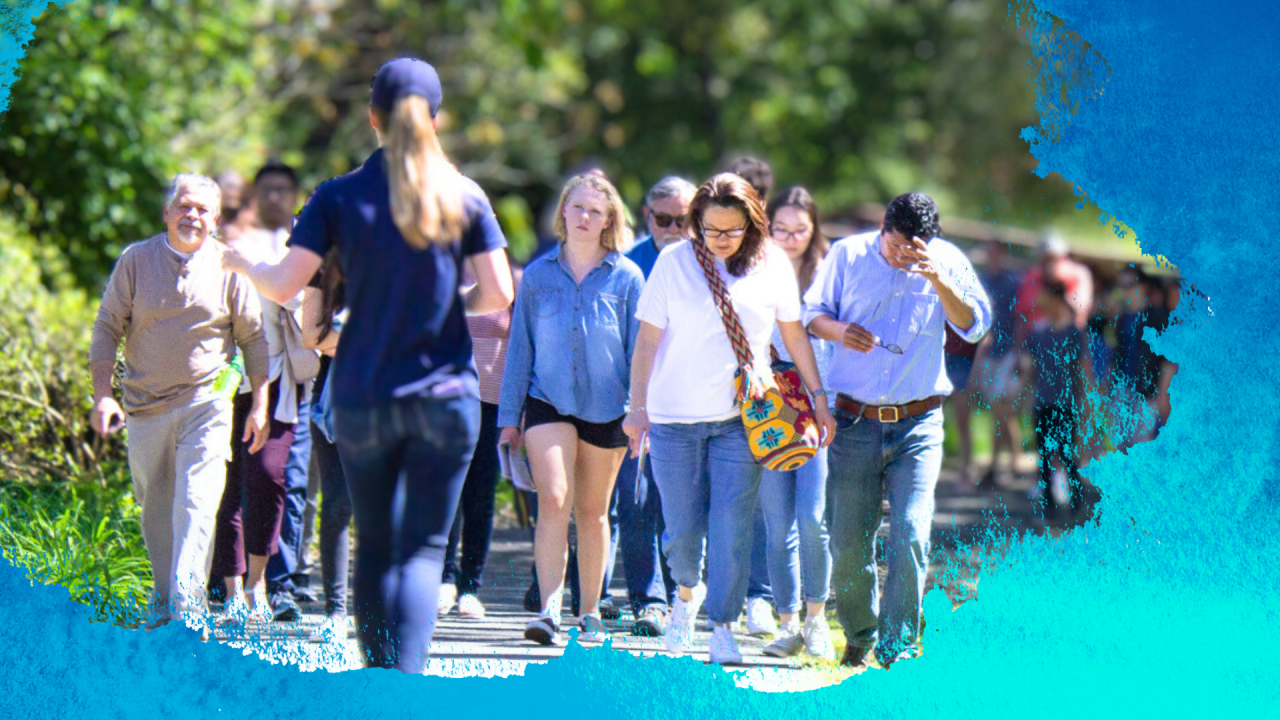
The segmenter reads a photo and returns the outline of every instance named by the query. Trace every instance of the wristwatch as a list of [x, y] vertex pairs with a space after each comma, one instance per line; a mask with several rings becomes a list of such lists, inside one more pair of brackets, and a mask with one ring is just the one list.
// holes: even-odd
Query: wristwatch
[[818, 389], [810, 391], [811, 396], [816, 397], [829, 395], [827, 389], [823, 388], [818, 388]]

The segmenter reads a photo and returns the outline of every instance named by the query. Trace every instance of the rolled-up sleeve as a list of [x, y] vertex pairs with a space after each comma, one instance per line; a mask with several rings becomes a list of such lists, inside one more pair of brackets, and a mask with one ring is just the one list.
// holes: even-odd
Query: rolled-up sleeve
[[947, 263], [948, 273], [961, 300], [974, 313], [974, 322], [968, 330], [963, 330], [947, 319], [948, 325], [966, 342], [976, 344], [990, 329], [992, 321], [992, 313], [990, 300], [977, 274], [967, 257], [957, 248], [953, 248]]
[[95, 319], [89, 351], [89, 360], [90, 364], [103, 360], [114, 361], [121, 341], [125, 335], [132, 317], [132, 298], [134, 294], [135, 273], [136, 269], [131, 248], [127, 248], [119, 259], [109, 279]]
[[818, 316], [825, 316], [838, 320], [843, 290], [843, 271], [846, 251], [844, 244], [838, 243], [820, 263], [813, 282], [804, 294], [801, 320], [807, 329]]
[[534, 294], [530, 277], [527, 273], [516, 296], [508, 341], [502, 384], [499, 398], [498, 427], [519, 427], [532, 376], [533, 364], [532, 327], [529, 320], [531, 299]]

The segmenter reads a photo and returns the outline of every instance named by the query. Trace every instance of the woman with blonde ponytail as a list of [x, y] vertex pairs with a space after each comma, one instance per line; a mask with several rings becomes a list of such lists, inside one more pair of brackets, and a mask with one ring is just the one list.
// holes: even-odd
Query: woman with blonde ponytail
[[[264, 297], [291, 298], [311, 279], [328, 251], [335, 248], [344, 280], [348, 319], [340, 337], [329, 379], [335, 440], [348, 482], [358, 536], [354, 597], [359, 638], [368, 665], [422, 673], [435, 623], [446, 543], [480, 426], [479, 387], [464, 315], [483, 315], [508, 309], [514, 297], [503, 235], [483, 190], [459, 173], [442, 151], [435, 129], [442, 91], [436, 71], [426, 62], [405, 58], [386, 63], [374, 77], [369, 119], [382, 145], [358, 170], [322, 184], [303, 210], [291, 235], [289, 252], [278, 264], [255, 263], [235, 250], [224, 254], [224, 267], [248, 274]], [[464, 262], [478, 280], [473, 287], [462, 289]]]

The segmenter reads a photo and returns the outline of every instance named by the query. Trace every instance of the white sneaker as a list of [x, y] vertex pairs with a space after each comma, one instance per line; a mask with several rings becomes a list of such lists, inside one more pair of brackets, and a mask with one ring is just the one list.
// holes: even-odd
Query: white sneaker
[[742, 663], [742, 657], [729, 625], [718, 625], [713, 625], [709, 646], [709, 653], [711, 662], [722, 665], [736, 665]]
[[690, 601], [684, 601], [678, 594], [667, 617], [663, 632], [664, 645], [667, 651], [676, 655], [682, 655], [691, 649], [694, 633], [696, 616], [705, 597], [706, 590], [704, 585], [700, 584], [693, 589], [693, 596]]
[[778, 627], [769, 602], [762, 598], [750, 598], [747, 603], [747, 614], [746, 623], [747, 633], [752, 636], [759, 637], [777, 634]]
[[579, 623], [580, 628], [578, 638], [579, 642], [602, 643], [611, 637], [609, 633], [605, 627], [601, 616], [597, 614], [588, 614], [581, 617]]
[[798, 620], [793, 620], [792, 622], [782, 627], [778, 637], [769, 644], [762, 650], [763, 654], [780, 658], [786, 658], [795, 656], [804, 648], [805, 637], [801, 633], [801, 629]]
[[829, 626], [825, 617], [819, 613], [807, 618], [804, 627], [804, 647], [806, 654], [829, 661], [835, 661], [835, 654]]
[[328, 643], [338, 640], [345, 640], [347, 636], [346, 615], [335, 614], [326, 617], [308, 636], [308, 642], [319, 644]]
[[477, 620], [485, 618], [486, 609], [475, 594], [469, 593], [465, 593], [458, 598], [457, 605], [459, 616], [465, 619]]
[[439, 617], [444, 617], [451, 611], [458, 599], [457, 587], [453, 584], [442, 584], [439, 589], [438, 604], [438, 613]]

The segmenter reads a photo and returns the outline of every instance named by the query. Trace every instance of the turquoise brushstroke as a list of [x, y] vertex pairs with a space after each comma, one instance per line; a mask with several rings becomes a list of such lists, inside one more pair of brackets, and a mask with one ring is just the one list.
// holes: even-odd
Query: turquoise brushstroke
[[[1104, 491], [1099, 520], [1060, 540], [1024, 539], [983, 573], [979, 597], [954, 612], [940, 590], [926, 597], [928, 625], [924, 657], [804, 695], [764, 694], [735, 688], [729, 673], [685, 659], [640, 660], [623, 653], [571, 647], [563, 659], [506, 679], [407, 678], [389, 671], [306, 673], [260, 661], [171, 627], [148, 635], [90, 623], [61, 587], [32, 587], [19, 571], [0, 563], [0, 661], [4, 717], [270, 717], [676, 717], [919, 717], [1121, 715], [1179, 717], [1230, 712], [1247, 717], [1273, 715], [1280, 695], [1279, 612], [1275, 563], [1280, 516], [1276, 313], [1277, 284], [1272, 246], [1280, 152], [1280, 44], [1272, 40], [1280, 13], [1268, 3], [1040, 0], [1036, 11], [1018, 14], [1042, 57], [1066, 59], [1059, 70], [1037, 76], [1043, 124], [1023, 133], [1042, 175], [1059, 172], [1106, 214], [1133, 229], [1145, 252], [1166, 257], [1206, 298], [1177, 311], [1178, 324], [1147, 341], [1181, 367], [1173, 385], [1173, 416], [1158, 439], [1090, 466], [1085, 473]], [[41, 1], [11, 2], [0, 11], [0, 104], [4, 107]]]

